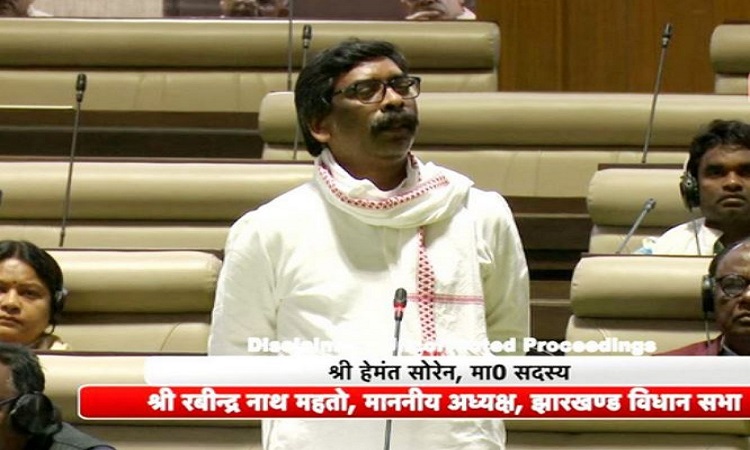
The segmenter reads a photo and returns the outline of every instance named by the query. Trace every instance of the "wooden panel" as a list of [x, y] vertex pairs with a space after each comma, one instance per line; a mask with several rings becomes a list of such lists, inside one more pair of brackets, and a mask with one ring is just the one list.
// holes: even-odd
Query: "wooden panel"
[[511, 91], [558, 91], [563, 89], [562, 69], [563, 63], [562, 42], [562, 0], [504, 1], [492, 1], [486, 0], [479, 2], [477, 11], [479, 20], [493, 21], [499, 24], [501, 32], [501, 51], [499, 84], [500, 90]]
[[564, 72], [565, 90], [587, 92], [610, 91], [622, 92], [626, 90], [628, 77], [628, 51], [629, 45], [625, 18], [628, 3], [621, 0], [567, 0], [565, 4], [564, 32], [566, 54]]
[[710, 35], [717, 24], [729, 21], [750, 21], [750, 2], [746, 0], [505, 0], [479, 2], [478, 19], [498, 22], [502, 33], [499, 90], [512, 91], [556, 91], [653, 92], [659, 58], [661, 32], [666, 22], [673, 22], [674, 33], [665, 61], [662, 92], [713, 93], [713, 72], [710, 65], [709, 52]]

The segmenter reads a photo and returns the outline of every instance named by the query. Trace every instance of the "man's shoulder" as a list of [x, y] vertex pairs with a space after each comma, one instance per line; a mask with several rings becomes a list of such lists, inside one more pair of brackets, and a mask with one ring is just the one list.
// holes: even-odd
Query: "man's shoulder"
[[114, 450], [114, 448], [102, 441], [75, 428], [71, 425], [67, 423], [63, 423], [61, 429], [53, 437], [53, 442], [49, 450]]
[[645, 254], [654, 254], [658, 255], [665, 254], [693, 254], [694, 249], [690, 246], [695, 246], [695, 239], [696, 231], [700, 230], [704, 219], [692, 220], [673, 226], [658, 237], [651, 237], [644, 239], [642, 247], [636, 251], [636, 253]]
[[263, 216], [266, 220], [277, 216], [284, 217], [302, 214], [306, 214], [306, 210], [315, 204], [315, 199], [320, 198], [312, 183], [308, 182], [274, 197], [270, 201], [244, 213], [242, 217], [251, 216]]
[[719, 355], [721, 346], [721, 338], [717, 338], [712, 340], [698, 342], [670, 351], [656, 354], [656, 356], [704, 356]]

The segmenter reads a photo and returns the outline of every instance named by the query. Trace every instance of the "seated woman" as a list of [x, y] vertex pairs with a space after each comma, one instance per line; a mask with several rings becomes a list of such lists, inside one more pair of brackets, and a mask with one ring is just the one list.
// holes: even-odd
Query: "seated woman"
[[25, 241], [3, 240], [0, 244], [0, 341], [21, 344], [36, 350], [67, 350], [68, 346], [52, 333], [62, 311], [66, 292], [63, 287], [63, 277], [61, 269], [52, 256], [32, 243]]

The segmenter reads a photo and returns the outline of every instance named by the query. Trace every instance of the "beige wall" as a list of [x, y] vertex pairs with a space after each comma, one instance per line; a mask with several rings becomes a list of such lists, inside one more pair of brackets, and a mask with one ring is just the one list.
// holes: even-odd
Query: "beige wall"
[[54, 16], [63, 17], [163, 17], [163, 4], [162, 0], [35, 0], [34, 7]]

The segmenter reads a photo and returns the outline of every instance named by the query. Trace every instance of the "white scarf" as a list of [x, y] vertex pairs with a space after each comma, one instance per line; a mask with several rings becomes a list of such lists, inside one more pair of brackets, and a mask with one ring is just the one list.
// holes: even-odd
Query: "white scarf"
[[[420, 322], [423, 343], [436, 342], [435, 315], [435, 298], [450, 298], [458, 296], [482, 297], [482, 287], [479, 273], [474, 224], [465, 214], [456, 216], [466, 206], [469, 192], [473, 182], [464, 176], [429, 163], [423, 164], [410, 153], [407, 168], [407, 178], [396, 189], [386, 192], [379, 190], [371, 181], [355, 179], [336, 162], [329, 150], [325, 149], [315, 161], [314, 181], [327, 201], [338, 209], [370, 225], [401, 229], [414, 228], [418, 251], [416, 269], [416, 293], [409, 293], [409, 297], [418, 302]], [[450, 258], [429, 258], [431, 245], [428, 230], [433, 228], [441, 237], [441, 255], [451, 254]], [[438, 273], [445, 275], [445, 280], [435, 278], [435, 264], [440, 264]]]
[[353, 178], [335, 160], [329, 150], [325, 149], [315, 161], [315, 179], [327, 200], [336, 207], [370, 225], [394, 228], [414, 228], [428, 225], [453, 216], [465, 203], [472, 181], [462, 175], [438, 167], [430, 163], [424, 164], [410, 153], [407, 168], [407, 176], [400, 186], [390, 191], [385, 192], [378, 189], [370, 180]]

